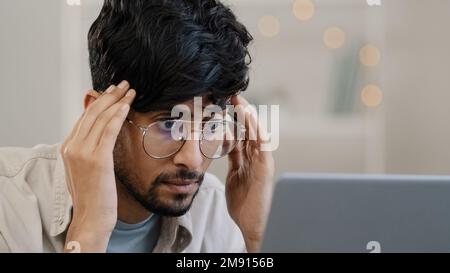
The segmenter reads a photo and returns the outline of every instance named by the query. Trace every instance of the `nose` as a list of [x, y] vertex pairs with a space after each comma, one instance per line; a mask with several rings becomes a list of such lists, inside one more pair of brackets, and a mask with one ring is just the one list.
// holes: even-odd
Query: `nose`
[[173, 158], [174, 164], [177, 165], [181, 165], [189, 170], [193, 170], [197, 171], [201, 170], [201, 168], [204, 158], [199, 148], [199, 140], [186, 140], [183, 146]]

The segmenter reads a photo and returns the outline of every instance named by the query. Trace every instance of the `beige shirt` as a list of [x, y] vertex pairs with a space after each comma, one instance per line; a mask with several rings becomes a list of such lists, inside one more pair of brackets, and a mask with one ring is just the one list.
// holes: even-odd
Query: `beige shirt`
[[[59, 150], [60, 145], [39, 145], [31, 149], [21, 148], [0, 148], [0, 252], [62, 252], [65, 242], [66, 232], [71, 221], [71, 215], [72, 203], [65, 179], [64, 165]], [[163, 217], [160, 236], [153, 252], [245, 252], [245, 243], [241, 232], [235, 223], [228, 214], [223, 185], [216, 177], [207, 173], [189, 212], [180, 217], [172, 218]]]

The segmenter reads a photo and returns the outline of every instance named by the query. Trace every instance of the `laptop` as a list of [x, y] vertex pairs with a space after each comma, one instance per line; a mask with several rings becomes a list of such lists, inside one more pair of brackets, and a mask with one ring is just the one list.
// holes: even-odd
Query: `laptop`
[[316, 174], [293, 174], [282, 175], [277, 184], [263, 244], [262, 252], [269, 253], [291, 252], [326, 253], [388, 253], [405, 252], [409, 253], [440, 252], [450, 252], [450, 177], [430, 176]]

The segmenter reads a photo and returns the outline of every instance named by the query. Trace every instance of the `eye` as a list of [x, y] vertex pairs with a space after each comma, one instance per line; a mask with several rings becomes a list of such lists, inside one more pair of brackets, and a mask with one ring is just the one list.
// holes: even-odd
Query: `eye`
[[163, 120], [158, 122], [158, 127], [163, 131], [167, 132], [171, 132], [171, 131], [176, 123], [176, 120]]
[[219, 121], [215, 120], [214, 121], [210, 121], [206, 123], [204, 128], [203, 130], [203, 134], [206, 139], [210, 139], [217, 138], [217, 136], [223, 132], [223, 121]]
[[218, 124], [216, 123], [212, 123], [214, 124], [210, 124], [209, 129], [211, 132], [215, 132], [218, 127]]

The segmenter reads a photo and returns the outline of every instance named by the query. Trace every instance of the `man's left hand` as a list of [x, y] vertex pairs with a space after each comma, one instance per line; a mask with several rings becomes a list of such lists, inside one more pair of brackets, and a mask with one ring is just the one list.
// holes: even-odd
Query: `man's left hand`
[[[259, 126], [256, 109], [252, 106], [241, 96], [234, 96], [231, 101], [237, 111], [245, 118], [246, 138], [238, 144], [236, 148], [229, 154], [229, 170], [226, 183], [226, 195], [228, 210], [232, 219], [236, 222], [243, 234], [248, 252], [257, 252], [260, 250], [262, 239], [271, 205], [274, 182], [274, 160], [271, 151], [262, 151], [261, 148], [263, 141], [261, 126]], [[245, 109], [245, 114], [241, 111]]]

